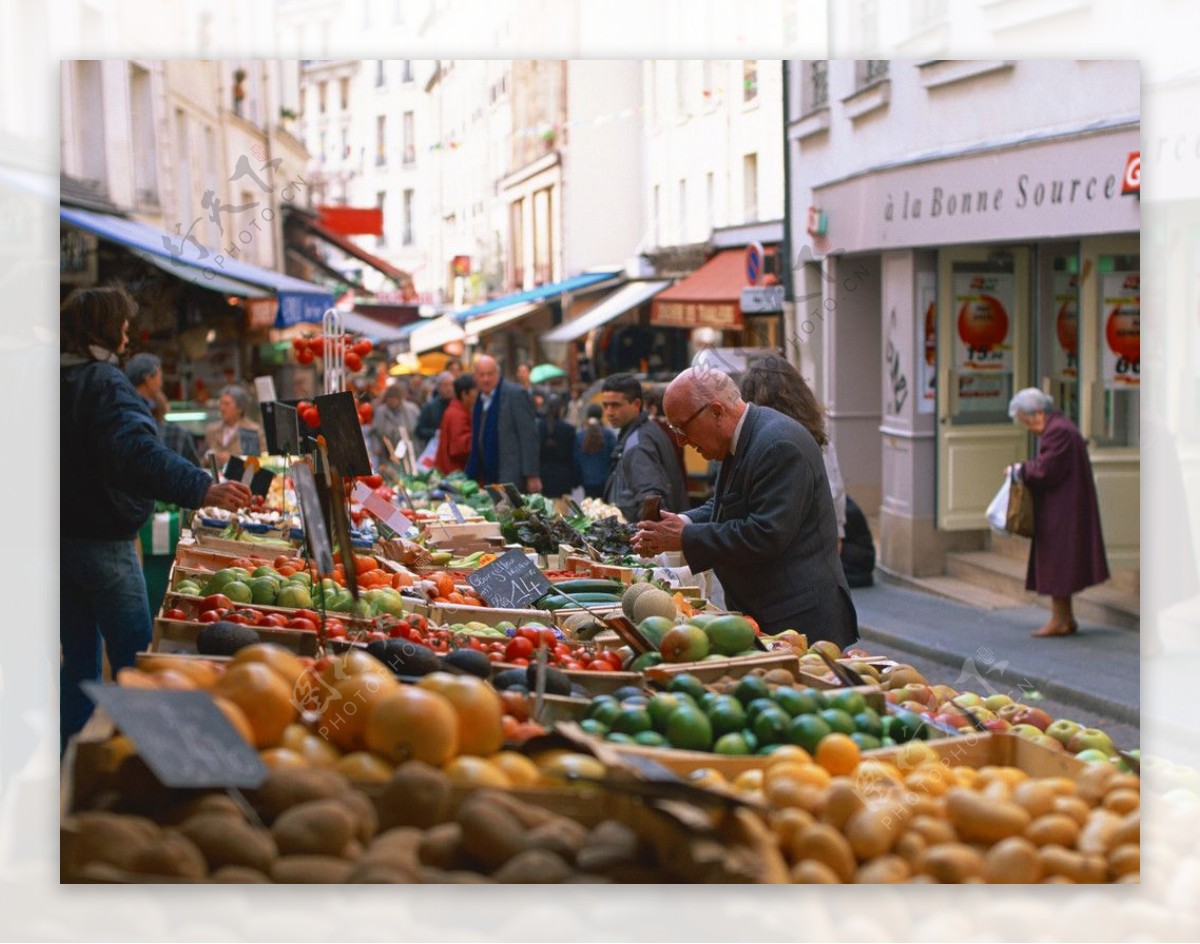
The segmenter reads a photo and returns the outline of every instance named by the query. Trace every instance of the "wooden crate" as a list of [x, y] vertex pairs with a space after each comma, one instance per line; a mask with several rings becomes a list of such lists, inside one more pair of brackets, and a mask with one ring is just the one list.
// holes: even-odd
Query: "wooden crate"
[[[196, 653], [196, 638], [201, 630], [208, 624], [157, 617], [154, 622], [149, 651], [156, 653]], [[318, 634], [306, 630], [281, 627], [256, 626], [251, 628], [257, 632], [262, 642], [275, 644], [305, 656], [316, 656], [317, 650]]]
[[424, 603], [404, 597], [404, 607], [425, 616], [432, 622], [442, 625], [458, 623], [479, 622], [489, 626], [495, 626], [501, 622], [509, 621], [518, 626], [530, 622], [537, 622], [547, 625], [553, 625], [548, 612], [531, 609], [512, 609], [437, 603]]
[[739, 678], [757, 669], [769, 670], [783, 668], [795, 675], [799, 672], [798, 656], [790, 652], [765, 652], [757, 655], [725, 659], [673, 664], [661, 663], [645, 670], [645, 675], [653, 680], [669, 681], [671, 677], [681, 674], [690, 674], [707, 684], [727, 676]]
[[[611, 693], [623, 687], [630, 686], [641, 688], [644, 681], [641, 673], [623, 672], [610, 672], [557, 669], [569, 678], [573, 685], [578, 684], [592, 696]], [[509, 669], [523, 669], [524, 667], [496, 661], [493, 665], [493, 675]]]
[[257, 541], [236, 541], [199, 531], [194, 532], [197, 544], [206, 549], [231, 554], [235, 556], [245, 556], [257, 554], [268, 554], [272, 557], [285, 553], [292, 554], [300, 548], [300, 542], [283, 541], [264, 543]]
[[585, 576], [598, 579], [610, 579], [617, 580], [626, 585], [630, 585], [634, 582], [636, 574], [635, 568], [618, 565], [611, 565], [593, 561], [589, 557], [572, 555], [564, 557], [562, 569], [577, 572], [581, 577]]

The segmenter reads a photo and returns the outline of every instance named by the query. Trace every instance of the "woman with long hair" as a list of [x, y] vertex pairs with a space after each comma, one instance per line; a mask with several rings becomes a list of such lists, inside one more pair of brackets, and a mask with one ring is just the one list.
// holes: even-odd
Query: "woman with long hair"
[[616, 433], [603, 423], [603, 410], [599, 404], [593, 403], [586, 407], [586, 423], [576, 432], [573, 461], [577, 481], [582, 485], [586, 497], [602, 498], [610, 465], [611, 455], [617, 440]]
[[540, 461], [543, 496], [554, 498], [560, 498], [574, 487], [575, 481], [572, 459], [576, 433], [575, 427], [561, 418], [565, 405], [561, 396], [552, 393], [545, 401], [545, 412], [537, 420], [540, 446]]

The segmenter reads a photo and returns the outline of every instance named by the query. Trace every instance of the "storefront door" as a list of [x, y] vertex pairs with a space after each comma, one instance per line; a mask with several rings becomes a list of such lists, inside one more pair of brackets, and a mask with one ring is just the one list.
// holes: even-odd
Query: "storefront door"
[[1080, 421], [1080, 330], [1079, 326], [1081, 262], [1078, 243], [1052, 243], [1038, 246], [1038, 315], [1035, 319], [1034, 346], [1034, 375], [1037, 380], [1036, 385], [1053, 398], [1054, 406], [1079, 427]]
[[938, 265], [938, 401], [937, 528], [950, 531], [986, 528], [985, 511], [1001, 482], [1006, 467], [1027, 457], [1027, 434], [1007, 416], [1007, 407], [1014, 392], [1029, 385], [1030, 299], [1029, 251], [1022, 247], [997, 248], [984, 246], [941, 250]]

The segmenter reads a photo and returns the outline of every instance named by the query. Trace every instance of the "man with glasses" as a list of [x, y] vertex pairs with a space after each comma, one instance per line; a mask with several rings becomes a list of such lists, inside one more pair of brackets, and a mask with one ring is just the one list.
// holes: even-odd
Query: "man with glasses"
[[764, 633], [775, 634], [791, 627], [806, 634], [809, 640], [828, 639], [843, 649], [858, 639], [856, 614], [838, 554], [837, 522], [821, 452], [811, 434], [798, 422], [770, 408], [744, 403], [732, 378], [719, 371], [703, 367], [686, 369], [666, 388], [663, 407], [673, 434], [688, 442], [708, 460], [722, 462], [713, 497], [702, 506], [683, 515], [664, 513], [660, 522], [640, 521], [632, 546], [644, 556], [679, 550], [693, 574], [712, 569], [724, 588], [727, 605], [754, 618]]
[[620, 509], [630, 524], [639, 520], [642, 500], [655, 495], [660, 498], [661, 508], [670, 511], [682, 511], [686, 506], [686, 490], [681, 470], [672, 444], [667, 435], [657, 423], [653, 422], [643, 408], [643, 394], [640, 382], [629, 373], [609, 376], [602, 384], [601, 403], [607, 423], [619, 431], [617, 444], [612, 454], [609, 474], [604, 491], [604, 500]]

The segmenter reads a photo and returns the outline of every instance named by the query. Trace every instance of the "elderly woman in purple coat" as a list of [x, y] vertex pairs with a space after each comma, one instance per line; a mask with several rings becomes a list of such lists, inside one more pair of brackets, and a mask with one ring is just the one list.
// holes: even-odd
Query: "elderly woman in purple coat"
[[1072, 614], [1072, 594], [1109, 579], [1093, 473], [1085, 441], [1072, 422], [1053, 408], [1053, 399], [1037, 388], [1024, 388], [1011, 399], [1008, 414], [1040, 439], [1036, 457], [1019, 465], [1020, 473], [1034, 498], [1034, 531], [1027, 574], [1026, 588], [1052, 597], [1052, 614], [1049, 622], [1031, 634], [1036, 637], [1064, 636], [1076, 633], [1078, 626]]

